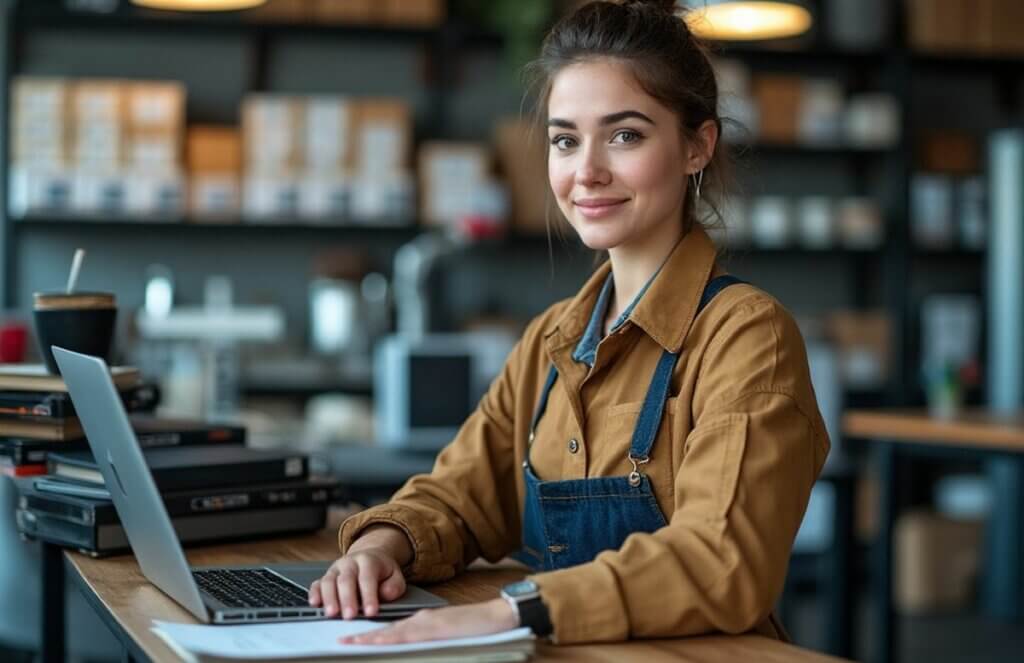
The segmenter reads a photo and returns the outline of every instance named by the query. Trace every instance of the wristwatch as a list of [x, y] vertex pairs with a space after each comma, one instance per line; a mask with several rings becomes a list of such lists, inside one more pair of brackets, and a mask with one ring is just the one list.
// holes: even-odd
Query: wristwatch
[[518, 617], [519, 625], [529, 627], [537, 637], [546, 637], [552, 634], [553, 629], [547, 608], [541, 599], [539, 587], [534, 581], [524, 580], [506, 585], [501, 590], [501, 595], [512, 607]]

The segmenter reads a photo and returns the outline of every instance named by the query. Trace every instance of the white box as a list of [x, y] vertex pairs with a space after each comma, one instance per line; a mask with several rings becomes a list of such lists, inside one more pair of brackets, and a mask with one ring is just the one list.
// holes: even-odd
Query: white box
[[232, 175], [203, 174], [193, 176], [190, 181], [189, 192], [189, 214], [196, 217], [233, 217], [239, 214], [241, 207], [241, 187], [239, 179]]
[[9, 175], [9, 212], [12, 217], [23, 217], [36, 212], [67, 212], [71, 207], [72, 175], [67, 169], [56, 167], [38, 167], [16, 164], [11, 167]]
[[325, 176], [310, 173], [303, 177], [300, 187], [299, 208], [299, 215], [304, 218], [328, 220], [334, 223], [343, 222], [351, 213], [352, 181], [348, 178], [341, 175]]
[[97, 212], [122, 213], [126, 210], [127, 184], [124, 174], [120, 172], [107, 172], [76, 169], [71, 192], [71, 211], [81, 213], [93, 213]]
[[410, 173], [397, 172], [389, 174], [382, 174], [370, 176], [362, 174], [353, 179], [351, 202], [351, 217], [354, 222], [364, 225], [386, 225], [401, 226], [414, 225], [415, 215], [415, 188], [414, 179]]
[[126, 177], [126, 191], [125, 208], [128, 212], [144, 216], [157, 216], [162, 217], [183, 215], [185, 207], [185, 185], [183, 176], [179, 173], [154, 174], [132, 173]]
[[292, 220], [298, 216], [299, 192], [300, 186], [296, 177], [250, 175], [245, 177], [243, 185], [243, 216], [247, 219], [258, 221], [284, 222]]
[[312, 97], [307, 100], [305, 128], [305, 155], [306, 165], [310, 170], [325, 174], [340, 172], [347, 166], [351, 144], [353, 127], [351, 105], [342, 97]]

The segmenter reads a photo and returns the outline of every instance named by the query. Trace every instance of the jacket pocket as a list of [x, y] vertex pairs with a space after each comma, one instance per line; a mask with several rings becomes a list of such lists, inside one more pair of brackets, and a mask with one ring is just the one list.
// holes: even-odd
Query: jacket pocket
[[734, 413], [692, 431], [685, 444], [681, 481], [683, 485], [681, 492], [692, 507], [702, 502], [706, 507], [709, 520], [720, 520], [725, 518], [735, 499], [746, 445], [748, 426], [748, 414]]
[[[673, 439], [675, 398], [670, 398], [665, 403], [663, 412], [649, 456], [651, 461], [638, 467], [639, 471], [648, 476], [658, 501], [666, 507], [672, 503], [677, 452], [672, 446], [681, 442]], [[601, 436], [603, 439], [596, 442], [605, 448], [621, 450], [612, 458], [606, 458], [606, 466], [600, 469], [599, 476], [618, 476], [627, 474], [633, 469], [628, 459], [632, 438], [643, 402], [638, 401], [619, 404], [608, 408]], [[666, 512], [666, 519], [672, 512]]]

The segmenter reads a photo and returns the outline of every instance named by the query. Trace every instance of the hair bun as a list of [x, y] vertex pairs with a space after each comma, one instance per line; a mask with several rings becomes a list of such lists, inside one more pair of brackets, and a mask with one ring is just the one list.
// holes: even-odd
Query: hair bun
[[621, 4], [626, 7], [636, 6], [643, 7], [647, 7], [651, 9], [671, 14], [675, 14], [679, 8], [678, 8], [676, 0], [624, 0]]

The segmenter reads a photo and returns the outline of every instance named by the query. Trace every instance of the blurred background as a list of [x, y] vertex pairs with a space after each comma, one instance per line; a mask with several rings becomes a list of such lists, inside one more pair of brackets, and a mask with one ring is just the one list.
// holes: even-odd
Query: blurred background
[[[530, 101], [519, 75], [553, 21], [580, 3], [567, 0], [273, 0], [227, 11], [175, 11], [122, 0], [0, 0], [0, 133], [0, 363], [39, 362], [32, 326], [33, 294], [63, 291], [75, 249], [86, 250], [77, 289], [114, 293], [119, 307], [113, 363], [135, 366], [159, 391], [159, 414], [244, 423], [254, 444], [301, 448], [358, 490], [352, 499], [365, 504], [383, 499], [410, 474], [424, 469], [475, 403], [530, 317], [577, 290], [596, 264], [548, 202], [542, 142], [531, 130]], [[793, 34], [752, 36], [756, 18], [726, 34], [724, 19], [692, 24], [709, 32], [737, 183], [715, 235], [728, 270], [770, 292], [795, 314], [807, 341], [816, 390], [834, 448], [800, 534], [780, 611], [797, 644], [861, 660], [1016, 661], [1024, 649], [1021, 596], [1024, 592], [1024, 449], [1022, 329], [1024, 305], [1024, 4], [1013, 0], [817, 0], [782, 3], [800, 11]], [[907, 418], [871, 419], [897, 407]]]

